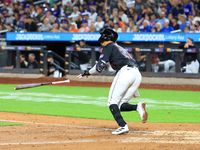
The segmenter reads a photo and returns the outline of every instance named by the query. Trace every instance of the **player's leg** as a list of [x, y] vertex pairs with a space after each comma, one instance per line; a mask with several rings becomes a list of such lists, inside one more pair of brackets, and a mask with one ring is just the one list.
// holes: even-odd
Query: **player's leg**
[[137, 90], [141, 82], [142, 77], [141, 76], [141, 75], [138, 70], [137, 74], [136, 72], [135, 74], [136, 78], [132, 85], [130, 87], [127, 91], [122, 99], [119, 104], [120, 111], [137, 111], [139, 114], [141, 118], [143, 123], [145, 123], [146, 122], [148, 117], [148, 113], [146, 111], [146, 107], [145, 103], [141, 102], [137, 104], [129, 104], [128, 102], [137, 92], [138, 96], [139, 94]]
[[120, 111], [118, 106], [122, 98], [126, 92], [130, 85], [129, 80], [133, 80], [129, 78], [128, 79], [127, 72], [123, 71], [127, 68], [122, 68], [117, 74], [114, 79], [111, 86], [109, 93], [108, 105], [113, 116], [116, 121], [120, 127], [115, 131], [111, 133], [114, 134], [121, 134], [129, 131], [128, 127], [126, 123], [121, 115]]
[[165, 73], [169, 71], [169, 68], [175, 65], [175, 62], [172, 60], [167, 60], [165, 61], [164, 62], [164, 71]]
[[193, 61], [191, 63], [192, 73], [199, 73], [199, 64], [198, 60]]

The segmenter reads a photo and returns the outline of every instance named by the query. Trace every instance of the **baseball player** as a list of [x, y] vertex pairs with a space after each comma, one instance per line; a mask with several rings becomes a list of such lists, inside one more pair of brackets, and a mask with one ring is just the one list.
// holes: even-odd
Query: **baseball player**
[[84, 76], [88, 77], [89, 75], [97, 73], [101, 73], [105, 66], [108, 61], [111, 65], [114, 70], [116, 70], [116, 75], [112, 83], [109, 93], [108, 103], [107, 104], [113, 116], [117, 123], [118, 123], [119, 127], [118, 129], [111, 133], [116, 135], [125, 133], [129, 132], [129, 129], [127, 123], [126, 123], [121, 115], [120, 111], [137, 111], [141, 117], [143, 123], [147, 122], [148, 113], [147, 115], [145, 103], [141, 102], [136, 105], [130, 104], [128, 102], [133, 96], [138, 98], [139, 94], [137, 90], [141, 82], [142, 78], [140, 73], [137, 67], [137, 63], [136, 62], [127, 51], [116, 43], [118, 36], [117, 32], [113, 31], [112, 29], [107, 27], [100, 31], [101, 36], [98, 41], [102, 46], [103, 48], [100, 55], [98, 62], [94, 67], [89, 70], [85, 70], [84, 73], [79, 75], [78, 78], [80, 78]]

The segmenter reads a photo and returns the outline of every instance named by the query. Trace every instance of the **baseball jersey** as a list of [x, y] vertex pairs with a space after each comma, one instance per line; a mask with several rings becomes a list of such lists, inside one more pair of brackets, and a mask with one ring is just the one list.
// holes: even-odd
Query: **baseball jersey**
[[103, 48], [101, 54], [99, 58], [99, 64], [101, 60], [107, 61], [111, 63], [112, 68], [118, 72], [122, 67], [126, 65], [130, 65], [133, 66], [138, 67], [138, 65], [135, 59], [133, 59], [129, 53], [122, 47], [115, 43], [110, 43], [108, 44], [104, 47]]

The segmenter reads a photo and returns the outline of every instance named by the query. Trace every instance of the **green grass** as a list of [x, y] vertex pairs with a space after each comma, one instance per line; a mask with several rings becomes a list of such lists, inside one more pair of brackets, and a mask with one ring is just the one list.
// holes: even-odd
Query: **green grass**
[[[46, 86], [34, 88], [15, 91], [14, 89], [14, 85], [4, 85], [0, 84], [0, 111], [7, 112], [14, 112], [25, 113], [38, 114], [58, 116], [62, 116], [84, 118], [88, 118], [108, 120], [114, 120], [107, 106], [107, 100], [109, 88], [81, 87], [53, 86]], [[140, 97], [135, 99], [131, 99], [130, 103], [137, 103], [141, 101], [146, 102], [147, 106], [147, 110], [149, 114], [149, 118], [148, 122], [189, 123], [200, 123], [200, 92], [182, 91], [153, 90], [144, 89], [139, 89]], [[141, 122], [140, 118], [137, 112], [123, 112], [122, 114], [125, 120], [129, 122]]]
[[13, 126], [18, 125], [22, 125], [24, 124], [16, 123], [8, 122], [0, 121], [0, 126]]

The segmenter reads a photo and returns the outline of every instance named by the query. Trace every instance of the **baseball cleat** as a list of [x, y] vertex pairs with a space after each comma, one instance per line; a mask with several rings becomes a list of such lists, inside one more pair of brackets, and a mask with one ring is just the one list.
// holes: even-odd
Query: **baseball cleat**
[[127, 123], [124, 127], [120, 127], [116, 130], [112, 132], [112, 134], [117, 135], [119, 135], [124, 133], [128, 133], [129, 131], [129, 129]]
[[142, 102], [139, 102], [137, 105], [137, 111], [141, 117], [142, 123], [146, 123], [146, 122], [148, 118], [148, 114], [146, 110], [146, 104]]

